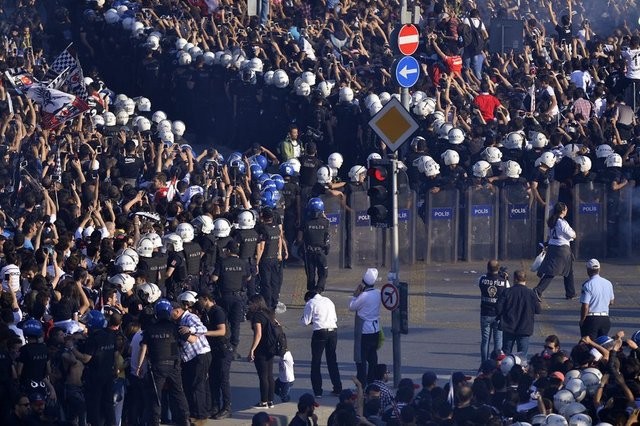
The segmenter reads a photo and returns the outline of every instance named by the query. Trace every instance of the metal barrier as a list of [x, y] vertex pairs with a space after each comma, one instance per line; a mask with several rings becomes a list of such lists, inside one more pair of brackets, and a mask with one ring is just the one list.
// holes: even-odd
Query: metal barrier
[[479, 189], [469, 189], [466, 194], [467, 198], [466, 231], [466, 236], [465, 240], [466, 246], [466, 260], [471, 261], [493, 259], [497, 258], [498, 252], [498, 188], [481, 188]]
[[339, 198], [331, 196], [321, 196], [325, 206], [325, 216], [329, 219], [330, 225], [329, 234], [330, 232], [330, 250], [327, 259], [328, 265], [344, 268], [344, 229], [345, 215], [344, 208]]
[[532, 198], [529, 190], [522, 185], [505, 186], [500, 192], [500, 224], [499, 255], [500, 259], [514, 259], [533, 258], [535, 255], [536, 243], [536, 209], [532, 207]]
[[369, 202], [368, 197], [366, 192], [363, 191], [359, 192], [353, 192], [350, 196], [349, 205], [352, 211], [347, 213], [348, 220], [345, 222], [346, 248], [345, 267], [351, 267], [360, 266], [369, 267], [382, 265], [383, 261], [383, 240], [382, 235], [384, 230], [370, 226], [370, 220], [367, 213]]
[[458, 217], [459, 195], [458, 190], [442, 190], [436, 193], [429, 192], [426, 196], [425, 214], [426, 224], [426, 260], [428, 263], [437, 262], [456, 262], [458, 250]]
[[607, 218], [606, 185], [601, 183], [581, 183], [574, 186], [574, 210], [572, 227], [576, 231], [577, 236], [574, 242], [574, 254], [577, 259], [602, 258], [606, 257]]

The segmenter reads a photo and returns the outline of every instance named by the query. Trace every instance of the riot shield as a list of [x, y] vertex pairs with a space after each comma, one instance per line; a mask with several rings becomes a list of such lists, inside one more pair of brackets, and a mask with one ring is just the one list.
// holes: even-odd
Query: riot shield
[[544, 214], [542, 226], [543, 230], [543, 236], [541, 237], [543, 241], [547, 241], [549, 237], [549, 229], [547, 225], [546, 227], [547, 220], [553, 212], [553, 207], [558, 200], [559, 196], [560, 183], [553, 179], [547, 187], [543, 196], [546, 201], [546, 205], [544, 208]]
[[345, 261], [345, 267], [352, 267], [360, 266], [364, 267], [381, 266], [383, 262], [383, 241], [382, 234], [385, 229], [371, 227], [369, 217], [367, 213], [369, 201], [365, 191], [351, 193], [349, 203], [352, 211], [347, 213], [348, 220], [346, 223], [346, 243], [347, 251]]
[[[410, 191], [398, 193], [398, 229], [399, 251], [399, 260], [401, 264], [411, 265], [415, 263], [415, 234], [417, 213], [416, 208], [416, 195], [414, 191]], [[392, 259], [391, 252], [391, 239], [390, 230], [387, 231], [387, 236], [389, 255], [389, 259]]]
[[467, 234], [465, 239], [467, 259], [469, 261], [497, 259], [498, 243], [498, 189], [493, 187], [489, 188], [477, 188], [479, 189], [470, 188], [467, 192], [466, 232]]
[[574, 244], [576, 259], [602, 258], [606, 256], [607, 212], [606, 193], [606, 186], [602, 183], [581, 183], [574, 186], [574, 223], [571, 224], [577, 235]]
[[330, 223], [330, 227], [329, 231], [330, 235], [330, 249], [327, 258], [327, 262], [330, 269], [335, 267], [344, 268], [344, 233], [345, 215], [344, 208], [338, 197], [330, 196], [322, 196], [325, 208], [325, 214]]
[[[634, 252], [633, 241], [634, 243], [633, 208], [634, 195], [638, 195], [636, 189], [631, 182], [620, 190], [620, 199], [618, 221], [618, 233], [617, 237], [619, 241], [620, 257], [631, 257]], [[635, 239], [636, 243], [639, 240]]]
[[499, 255], [500, 259], [513, 259], [534, 258], [537, 242], [536, 231], [536, 210], [532, 203], [532, 198], [529, 190], [522, 185], [506, 186], [500, 190], [500, 226]]
[[426, 246], [427, 254], [426, 258], [428, 263], [437, 262], [456, 262], [458, 250], [458, 218], [459, 194], [458, 190], [453, 189], [451, 190], [442, 190], [436, 193], [428, 192], [426, 203]]

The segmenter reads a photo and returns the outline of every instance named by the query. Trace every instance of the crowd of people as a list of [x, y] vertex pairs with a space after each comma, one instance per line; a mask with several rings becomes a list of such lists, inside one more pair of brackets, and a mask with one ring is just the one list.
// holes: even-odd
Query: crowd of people
[[[0, 298], [0, 411], [7, 424], [157, 424], [161, 420], [184, 424], [231, 416], [229, 365], [246, 354], [238, 354], [241, 322], [246, 318], [254, 333], [247, 358], [255, 364], [260, 384], [259, 408], [271, 408], [275, 394], [286, 400], [293, 379], [291, 354], [272, 341], [278, 327], [275, 314], [287, 308], [279, 300], [287, 259], [303, 258], [307, 274], [307, 304], [332, 305], [321, 299], [328, 276], [327, 254], [331, 248], [322, 197], [336, 197], [344, 204], [351, 192], [366, 190], [367, 161], [389, 154], [367, 122], [398, 92], [390, 71], [394, 58], [392, 31], [399, 20], [400, 4], [380, 1], [261, 1], [258, 15], [249, 18], [247, 2], [213, 1], [3, 0], [0, 4], [0, 70], [4, 75], [0, 89], [0, 230], [2, 290]], [[487, 1], [423, 1], [418, 23], [422, 39], [416, 55], [422, 74], [411, 94], [410, 111], [420, 128], [400, 153], [411, 186], [423, 202], [427, 194], [446, 189], [521, 187], [541, 209], [552, 203], [543, 190], [553, 181], [560, 182], [559, 200], [571, 206], [573, 185], [603, 182], [609, 193], [609, 231], [616, 232], [616, 194], [637, 180], [640, 162], [636, 108], [640, 80], [638, 14], [635, 1]], [[369, 269], [349, 305], [360, 320], [357, 393], [343, 388], [335, 363], [328, 360], [333, 390], [341, 399], [330, 424], [382, 421], [391, 424], [499, 424], [507, 419], [524, 422], [588, 422], [582, 413], [612, 424], [634, 424], [638, 414], [632, 407], [639, 395], [638, 337], [586, 338], [566, 353], [551, 335], [544, 351], [528, 360], [484, 348], [482, 374], [471, 384], [459, 373], [444, 390], [436, 386], [435, 375], [426, 372], [418, 395], [412, 382], [401, 384], [394, 395], [386, 383], [387, 366], [378, 363], [376, 351], [380, 336], [374, 305], [362, 308], [378, 277]], [[31, 97], [12, 79], [47, 82], [57, 74], [50, 66], [61, 51], [73, 52], [84, 68], [84, 78], [60, 86], [61, 91], [80, 84], [86, 92], [87, 112], [52, 128], [42, 113], [58, 100]], [[314, 324], [313, 394], [301, 396], [294, 425], [314, 423], [315, 396], [322, 395], [318, 356], [335, 353], [333, 321], [317, 326], [310, 315], [304, 324]], [[491, 20], [505, 18], [524, 20], [523, 51], [491, 48]], [[561, 274], [567, 277], [567, 298], [575, 297], [571, 270], [544, 266], [543, 280]], [[564, 240], [548, 250], [570, 257]], [[279, 381], [273, 381], [273, 359], [281, 357]]]

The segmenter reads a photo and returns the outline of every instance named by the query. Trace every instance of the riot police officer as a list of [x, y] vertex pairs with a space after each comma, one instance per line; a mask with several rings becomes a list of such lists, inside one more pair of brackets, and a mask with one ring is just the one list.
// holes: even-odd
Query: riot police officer
[[156, 283], [162, 294], [166, 294], [166, 277], [167, 255], [156, 250], [162, 246], [160, 237], [156, 233], [152, 234], [146, 234], [141, 237], [136, 246], [136, 251], [139, 256], [139, 261], [137, 269], [138, 272], [144, 272], [149, 281]]
[[268, 306], [272, 309], [276, 308], [282, 281], [281, 266], [280, 262], [282, 258], [281, 254], [282, 250], [282, 233], [280, 227], [276, 224], [273, 209], [266, 207], [261, 212], [261, 222], [256, 228], [259, 235], [259, 240], [257, 248], [257, 260], [259, 268], [260, 286], [260, 292]]
[[257, 267], [256, 256], [258, 240], [258, 234], [255, 229], [256, 220], [254, 212], [250, 210], [244, 210], [238, 214], [237, 223], [237, 228], [233, 230], [232, 238], [240, 244], [239, 255], [240, 259], [244, 259], [249, 265], [250, 277], [247, 283], [246, 298], [250, 297], [256, 294], [255, 280], [258, 272]]
[[305, 262], [305, 270], [307, 277], [307, 290], [322, 293], [324, 290], [328, 272], [327, 257], [329, 249], [329, 222], [324, 213], [324, 202], [319, 198], [315, 197], [310, 199], [307, 205], [306, 212], [307, 216], [305, 221], [301, 227], [299, 238], [301, 238], [304, 244]]
[[184, 255], [186, 259], [187, 279], [197, 288], [199, 288], [200, 282], [200, 266], [203, 254], [203, 252], [199, 244], [193, 241], [195, 237], [194, 227], [188, 223], [180, 223], [176, 229], [176, 234], [182, 238]]
[[157, 318], [157, 322], [144, 323], [142, 340], [140, 350], [139, 362], [136, 368], [136, 374], [140, 376], [143, 363], [146, 357], [149, 367], [149, 376], [146, 381], [149, 393], [156, 396], [151, 398], [151, 425], [159, 425], [161, 409], [160, 402], [160, 393], [164, 388], [165, 383], [169, 383], [168, 390], [174, 419], [178, 425], [188, 425], [189, 412], [188, 405], [183, 388], [178, 342], [180, 338], [178, 334], [178, 325], [171, 320], [172, 304], [166, 299], [161, 299], [156, 302], [154, 309]]
[[228, 315], [231, 329], [231, 334], [230, 341], [235, 351], [239, 343], [239, 329], [244, 313], [244, 291], [246, 284], [250, 277], [249, 265], [246, 260], [239, 257], [240, 251], [240, 244], [236, 241], [231, 239], [225, 248], [226, 256], [220, 259], [216, 266], [211, 280], [219, 285], [220, 305]]
[[166, 278], [167, 276], [167, 297], [176, 297], [182, 290], [187, 277], [187, 271], [186, 260], [184, 254], [182, 239], [176, 234], [172, 233], [167, 235], [164, 237], [166, 249], [168, 254], [167, 261]]

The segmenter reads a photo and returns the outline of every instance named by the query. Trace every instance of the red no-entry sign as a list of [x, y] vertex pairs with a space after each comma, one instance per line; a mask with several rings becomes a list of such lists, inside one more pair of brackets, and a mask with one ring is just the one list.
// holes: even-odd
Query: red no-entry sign
[[412, 55], [417, 50], [419, 43], [419, 33], [417, 27], [413, 25], [409, 24], [407, 25], [403, 25], [399, 32], [398, 39], [398, 47], [400, 51], [403, 55]]

